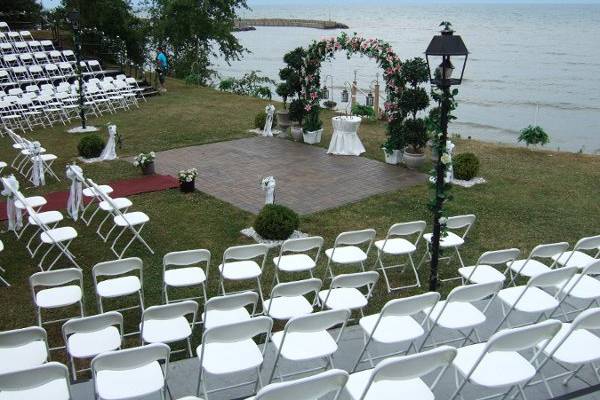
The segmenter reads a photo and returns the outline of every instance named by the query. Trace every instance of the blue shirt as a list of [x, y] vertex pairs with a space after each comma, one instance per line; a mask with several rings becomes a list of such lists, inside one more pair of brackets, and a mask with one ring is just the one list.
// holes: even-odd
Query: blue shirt
[[157, 59], [158, 63], [161, 69], [165, 70], [168, 68], [168, 64], [166, 55], [162, 52], [160, 52], [159, 54], [158, 52]]

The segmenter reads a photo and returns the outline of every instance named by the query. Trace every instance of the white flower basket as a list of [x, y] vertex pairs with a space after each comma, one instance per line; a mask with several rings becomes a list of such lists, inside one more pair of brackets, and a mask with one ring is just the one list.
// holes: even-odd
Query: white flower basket
[[402, 160], [402, 152], [399, 150], [394, 150], [390, 153], [389, 153], [384, 149], [382, 149], [384, 153], [385, 161], [387, 163], [392, 165], [396, 165], [400, 163]]
[[316, 144], [320, 143], [322, 135], [323, 129], [316, 130], [318, 131], [303, 132], [303, 137], [304, 143], [309, 144]]

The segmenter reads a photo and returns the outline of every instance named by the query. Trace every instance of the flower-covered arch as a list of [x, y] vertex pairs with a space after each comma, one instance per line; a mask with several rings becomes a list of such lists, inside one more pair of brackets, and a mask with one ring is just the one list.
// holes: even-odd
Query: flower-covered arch
[[402, 64], [401, 60], [393, 50], [390, 44], [380, 39], [359, 37], [356, 33], [351, 36], [343, 32], [337, 37], [326, 38], [313, 42], [308, 48], [305, 62], [306, 70], [303, 86], [303, 94], [305, 98], [305, 112], [310, 113], [318, 109], [320, 98], [320, 69], [322, 63], [333, 58], [338, 51], [345, 51], [348, 59], [355, 54], [375, 59], [379, 67], [383, 69], [383, 77], [385, 84], [386, 100], [384, 104], [385, 116], [388, 122], [388, 131], [391, 136], [397, 133], [403, 118], [399, 104], [404, 82], [401, 74]]

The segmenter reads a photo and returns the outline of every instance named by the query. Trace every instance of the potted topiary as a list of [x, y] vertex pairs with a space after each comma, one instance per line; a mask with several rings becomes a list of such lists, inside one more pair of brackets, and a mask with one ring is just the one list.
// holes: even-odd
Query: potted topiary
[[[277, 125], [282, 132], [285, 132], [291, 124], [289, 117], [289, 113], [287, 109], [287, 99], [290, 91], [288, 87], [287, 82], [283, 82], [278, 85], [276, 89], [276, 93], [281, 97], [283, 101], [283, 105], [284, 109], [282, 110], [278, 110], [276, 114], [277, 120]], [[281, 77], [281, 71], [280, 74]]]
[[186, 193], [190, 193], [194, 192], [195, 188], [195, 179], [197, 176], [197, 168], [190, 168], [192, 169], [183, 170], [179, 171], [178, 175], [180, 186], [181, 192]]
[[306, 115], [304, 119], [303, 132], [303, 137], [304, 143], [313, 144], [320, 143], [322, 135], [323, 130], [322, 126], [322, 122], [319, 117], [319, 111], [317, 107], [313, 107], [310, 112]]
[[104, 140], [97, 134], [88, 134], [90, 135], [83, 136], [77, 146], [79, 155], [86, 159], [98, 158], [101, 154], [105, 146]]
[[304, 118], [305, 112], [305, 108], [304, 101], [300, 99], [295, 99], [290, 103], [289, 110], [289, 117], [292, 122], [291, 131], [292, 137], [294, 141], [298, 141], [302, 138], [303, 130], [302, 123]]
[[155, 157], [155, 153], [152, 151], [148, 153], [141, 153], [135, 157], [134, 166], [138, 166], [141, 168], [143, 175], [153, 175], [155, 172], [155, 167], [154, 163]]
[[520, 142], [525, 142], [527, 147], [538, 144], [542, 146], [549, 143], [550, 140], [548, 134], [539, 126], [535, 126], [529, 125], [528, 127], [520, 131], [520, 134], [518, 140]]
[[427, 126], [426, 121], [422, 118], [418, 117], [418, 114], [429, 106], [429, 96], [422, 85], [429, 80], [429, 72], [427, 64], [422, 58], [415, 58], [405, 61], [402, 67], [401, 74], [406, 86], [400, 96], [399, 104], [401, 112], [406, 118], [402, 123], [401, 131], [407, 146], [404, 151], [404, 161], [407, 167], [413, 169], [418, 168], [424, 164], [424, 149], [428, 140]]
[[403, 153], [400, 149], [402, 145], [400, 135], [389, 135], [388, 138], [382, 147], [384, 154], [385, 162], [392, 165], [397, 165], [402, 161], [402, 157]]
[[294, 211], [284, 206], [276, 204], [266, 204], [257, 216], [253, 226], [254, 230], [264, 239], [271, 240], [286, 240], [298, 229], [299, 223], [299, 217]]
[[452, 162], [453, 173], [455, 178], [458, 179], [467, 181], [471, 180], [476, 177], [479, 170], [480, 162], [476, 155], [472, 153], [462, 153], [453, 157]]

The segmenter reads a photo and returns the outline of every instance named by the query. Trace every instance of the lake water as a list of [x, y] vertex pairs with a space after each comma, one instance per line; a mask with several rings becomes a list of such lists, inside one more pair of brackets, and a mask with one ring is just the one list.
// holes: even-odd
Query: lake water
[[[451, 126], [450, 132], [488, 141], [516, 144], [519, 130], [537, 121], [552, 137], [547, 148], [600, 154], [600, 5], [485, 5], [481, 4], [443, 5], [376, 5], [368, 6], [330, 1], [318, 4], [255, 6], [252, 11], [243, 11], [242, 17], [330, 19], [350, 25], [349, 34], [356, 32], [362, 36], [379, 38], [390, 42], [398, 55], [403, 59], [421, 56], [442, 19], [451, 21], [455, 30], [462, 36], [471, 53], [458, 99], [457, 122]], [[306, 46], [313, 40], [336, 35], [340, 32], [303, 28], [258, 27], [256, 31], [242, 32], [236, 34], [244, 46], [252, 52], [230, 66], [221, 62], [218, 69], [221, 76], [239, 76], [252, 70], [260, 70], [262, 74], [276, 79], [279, 69], [283, 66], [282, 55], [297, 46]], [[357, 74], [359, 86], [366, 92], [379, 71], [375, 61], [357, 55], [348, 60], [342, 51], [334, 61], [323, 65], [322, 76], [333, 75], [334, 99], [339, 105], [344, 82], [352, 82], [354, 70]], [[364, 104], [364, 95], [358, 99]]]

